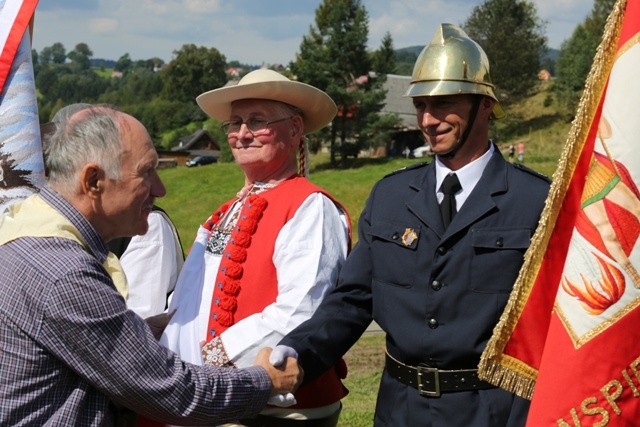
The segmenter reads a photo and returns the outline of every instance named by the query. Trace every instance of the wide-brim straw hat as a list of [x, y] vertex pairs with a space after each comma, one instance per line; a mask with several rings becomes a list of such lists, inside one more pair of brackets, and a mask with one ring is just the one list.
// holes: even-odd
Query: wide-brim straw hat
[[337, 112], [337, 107], [333, 100], [323, 91], [307, 84], [291, 80], [275, 71], [267, 69], [259, 69], [246, 74], [235, 86], [228, 86], [203, 93], [196, 98], [197, 103], [206, 114], [218, 120], [223, 121], [229, 120], [231, 113], [231, 103], [238, 100], [247, 99], [260, 99], [284, 102], [300, 109], [303, 113], [303, 118], [305, 133], [314, 132], [324, 127], [332, 121]]

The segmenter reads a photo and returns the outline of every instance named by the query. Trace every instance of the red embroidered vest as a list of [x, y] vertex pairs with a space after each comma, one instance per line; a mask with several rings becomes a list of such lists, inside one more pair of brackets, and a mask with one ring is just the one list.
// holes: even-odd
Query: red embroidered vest
[[[346, 214], [346, 210], [327, 192], [311, 183], [306, 178], [294, 177], [273, 188], [259, 194], [249, 196], [240, 211], [237, 223], [222, 254], [222, 258], [216, 279], [208, 327], [207, 340], [219, 335], [232, 325], [246, 317], [259, 312], [275, 301], [278, 293], [276, 268], [272, 261], [277, 236], [284, 225], [291, 220], [302, 203], [313, 193], [320, 192], [335, 202]], [[298, 404], [292, 408], [310, 408], [324, 406], [338, 401], [348, 393], [340, 380], [346, 377], [346, 364], [342, 361], [312, 382], [301, 387], [295, 394]], [[220, 221], [233, 202], [233, 200], [226, 203], [205, 222], [204, 226], [210, 230]], [[351, 230], [349, 222], [349, 240], [351, 240]]]

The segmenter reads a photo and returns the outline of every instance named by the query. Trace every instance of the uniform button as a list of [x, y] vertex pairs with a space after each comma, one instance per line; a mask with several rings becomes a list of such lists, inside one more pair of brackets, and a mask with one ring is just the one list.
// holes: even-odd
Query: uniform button
[[399, 234], [400, 233], [395, 232], [397, 233], [395, 233], [391, 236], [392, 240], [396, 240], [400, 237]]
[[499, 247], [503, 247], [504, 243], [504, 242], [502, 237], [498, 237], [497, 241], [496, 242], [496, 246]]
[[442, 246], [437, 248], [437, 252], [439, 255], [443, 255], [446, 254], [447, 250], [445, 247]]
[[435, 291], [439, 291], [442, 287], [442, 283], [436, 280], [434, 280], [431, 284], [431, 288]]
[[429, 328], [434, 329], [436, 329], [439, 325], [438, 321], [436, 319], [432, 318], [430, 320], [429, 318], [428, 324]]

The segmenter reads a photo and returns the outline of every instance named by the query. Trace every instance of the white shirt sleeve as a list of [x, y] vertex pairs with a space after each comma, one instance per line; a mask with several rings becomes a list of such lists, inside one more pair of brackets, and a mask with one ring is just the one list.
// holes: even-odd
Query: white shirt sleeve
[[121, 264], [128, 280], [129, 290], [127, 301], [127, 307], [143, 318], [159, 314], [165, 311], [168, 293], [174, 289], [179, 267], [177, 262], [178, 256], [174, 233], [171, 225], [161, 212], [152, 211], [148, 218], [149, 228], [146, 234], [133, 237], [120, 259]]
[[274, 347], [281, 338], [302, 322], [310, 318], [328, 291], [335, 285], [338, 273], [346, 258], [348, 250], [348, 220], [345, 214], [329, 199], [321, 193], [314, 193], [306, 199], [294, 216], [281, 230], [276, 240], [273, 261], [277, 271], [278, 287], [278, 295], [275, 302], [269, 305], [261, 312], [250, 316], [240, 321], [221, 334], [222, 340], [227, 354], [237, 367], [253, 366], [258, 351], [265, 346]]
[[[180, 271], [175, 289], [170, 298], [169, 311], [175, 311], [160, 340], [161, 345], [177, 353], [183, 361], [199, 365], [202, 364], [200, 341], [204, 341], [206, 332], [206, 324], [201, 332], [199, 329], [200, 323], [207, 320], [209, 312], [202, 314], [205, 318], [201, 319], [200, 311], [202, 307], [210, 307], [212, 292], [205, 296], [208, 289], [205, 285], [205, 276], [205, 269], [204, 260], [209, 231], [200, 225], [196, 238], [189, 250], [188, 255]], [[202, 301], [207, 301], [206, 306]]]

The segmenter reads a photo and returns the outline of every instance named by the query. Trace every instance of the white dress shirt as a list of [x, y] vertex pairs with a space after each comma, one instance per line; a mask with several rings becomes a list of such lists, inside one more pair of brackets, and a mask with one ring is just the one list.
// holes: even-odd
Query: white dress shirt
[[493, 143], [489, 143], [489, 148], [482, 156], [457, 170], [453, 171], [443, 164], [436, 155], [436, 196], [439, 204], [442, 202], [444, 196], [440, 189], [442, 183], [445, 177], [452, 173], [456, 174], [460, 182], [462, 188], [459, 192], [455, 194], [457, 212], [459, 211], [464, 203], [479, 181], [483, 172], [495, 150]]

